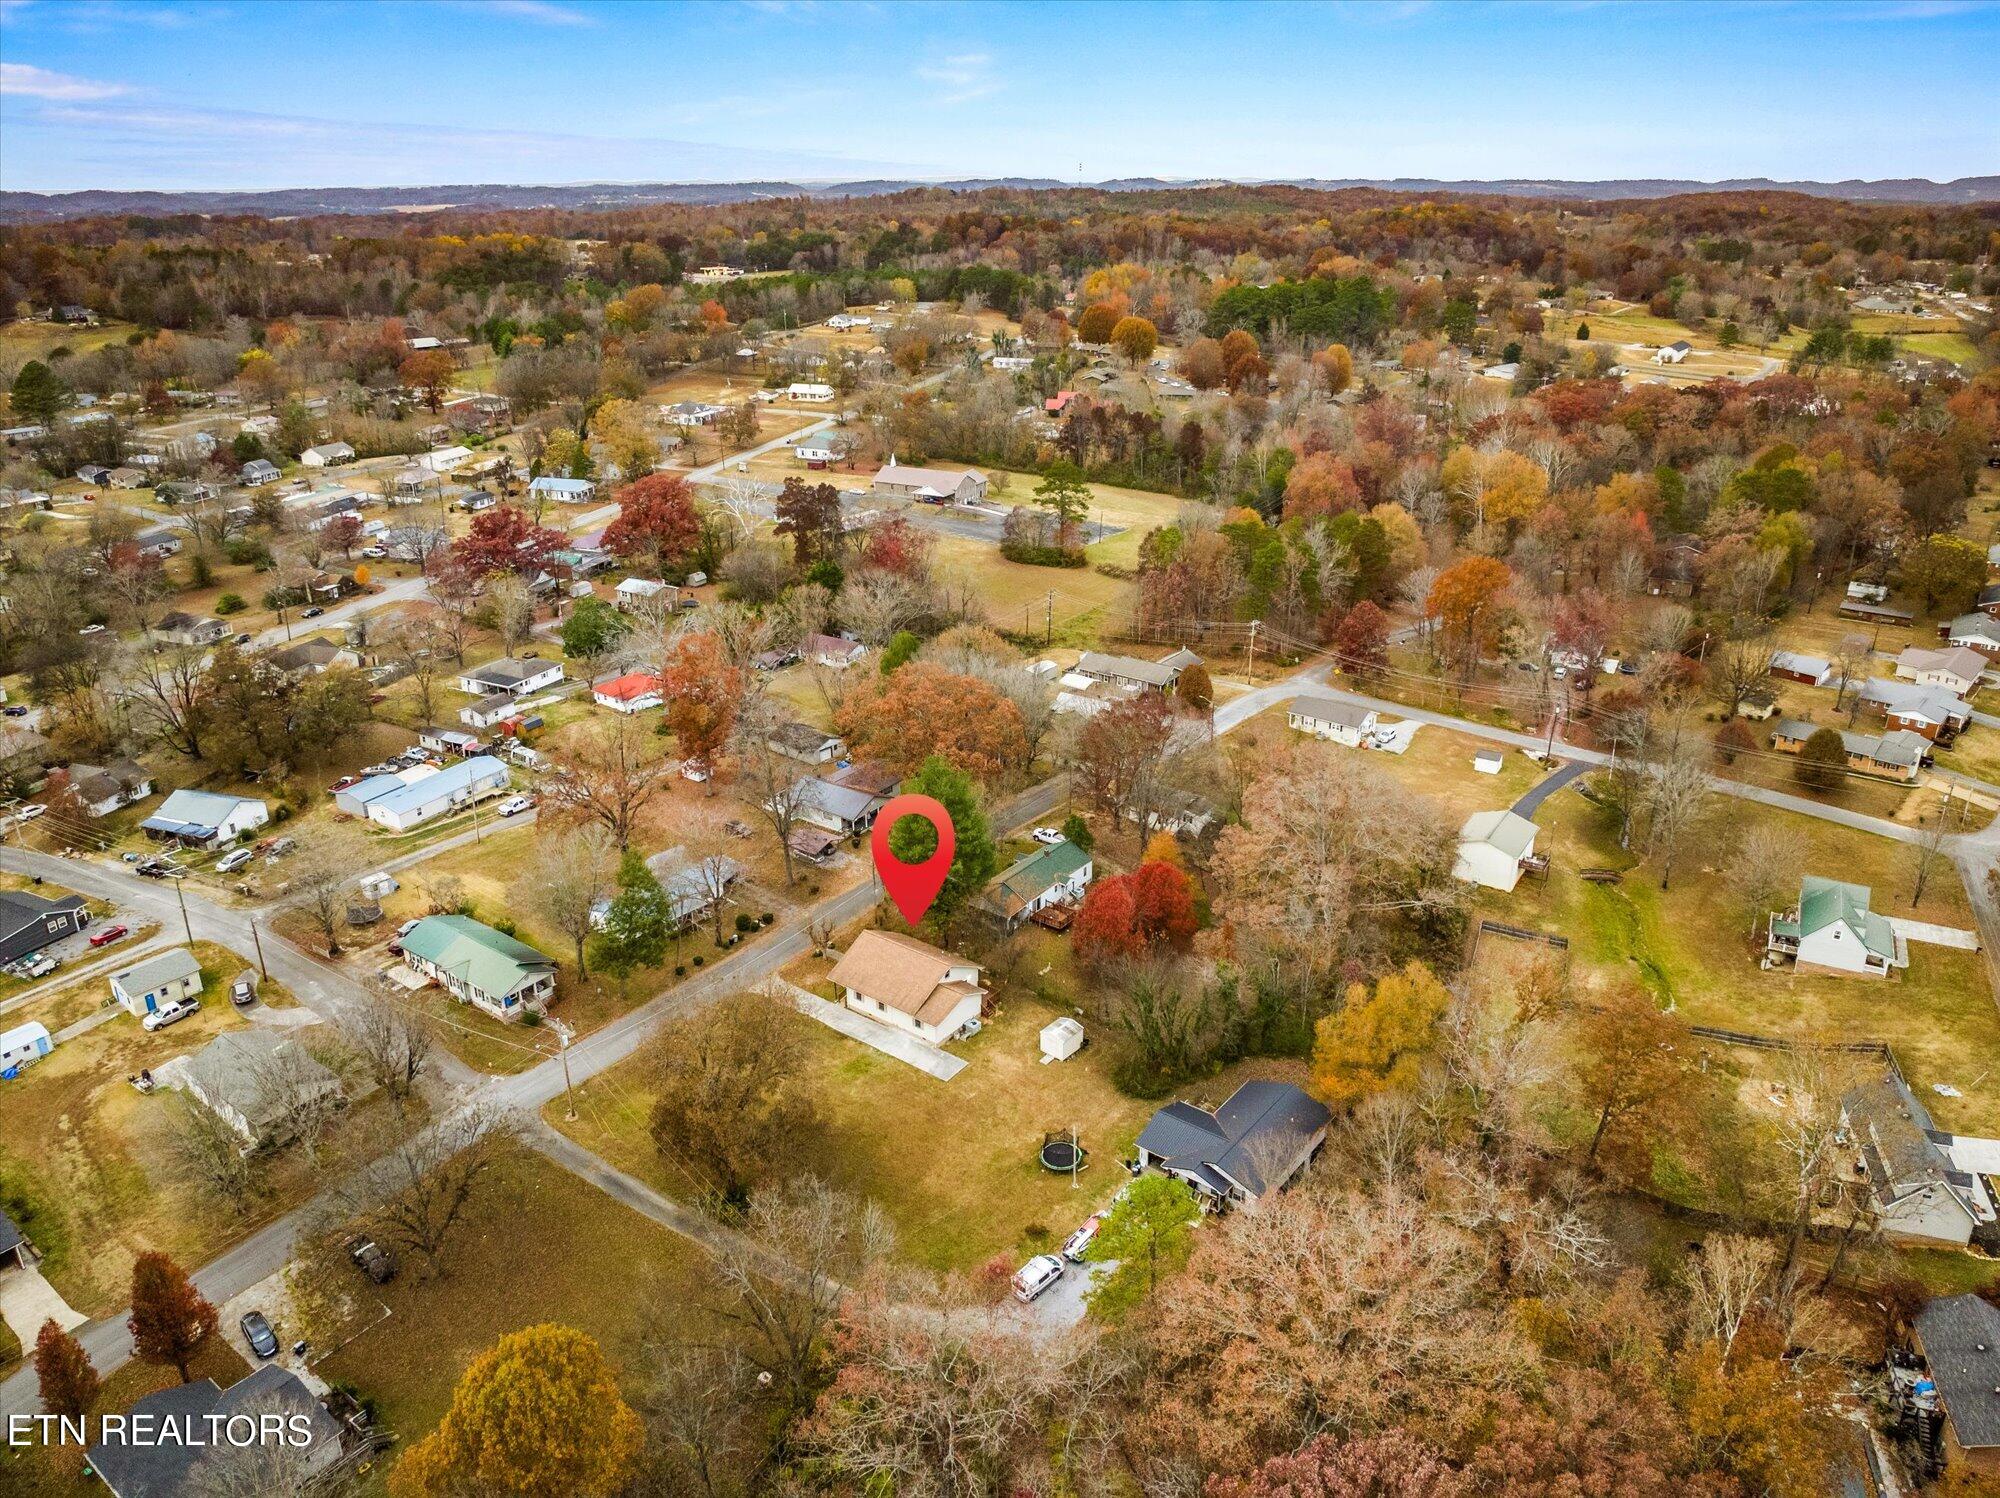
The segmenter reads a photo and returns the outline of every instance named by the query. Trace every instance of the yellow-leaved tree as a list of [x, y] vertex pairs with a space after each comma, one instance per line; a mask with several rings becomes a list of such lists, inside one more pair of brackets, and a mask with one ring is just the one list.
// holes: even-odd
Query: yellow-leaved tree
[[1316, 1027], [1312, 1066], [1312, 1089], [1320, 1099], [1335, 1108], [1349, 1107], [1373, 1093], [1410, 1087], [1437, 1039], [1440, 1024], [1450, 1004], [1450, 993], [1424, 963], [1414, 962], [1377, 980], [1372, 992], [1363, 984], [1349, 985], [1342, 1008], [1321, 1018]]
[[643, 1442], [642, 1421], [627, 1404], [596, 1340], [576, 1328], [542, 1323], [508, 1334], [467, 1368], [455, 1390], [452, 1405], [439, 1427], [408, 1450], [391, 1474], [391, 1491], [398, 1498], [445, 1498], [471, 1492], [504, 1493], [522, 1498], [597, 1498], [621, 1491], [634, 1475]]

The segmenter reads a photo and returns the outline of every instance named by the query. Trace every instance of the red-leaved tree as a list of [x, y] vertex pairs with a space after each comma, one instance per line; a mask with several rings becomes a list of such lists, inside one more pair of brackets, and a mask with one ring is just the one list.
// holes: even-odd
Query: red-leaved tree
[[1184, 871], [1162, 861], [1142, 863], [1134, 872], [1095, 881], [1086, 894], [1072, 932], [1078, 958], [1090, 967], [1097, 968], [1116, 958], [1136, 958], [1170, 951], [1183, 952], [1189, 948], [1199, 923], [1192, 881]]
[[515, 505], [501, 505], [474, 515], [468, 534], [451, 543], [450, 565], [463, 576], [479, 579], [511, 571], [531, 578], [543, 569], [551, 553], [569, 544], [562, 532], [537, 524], [525, 511]]
[[[742, 675], [731, 663], [717, 635], [702, 631], [681, 636], [668, 651], [660, 678], [666, 721], [683, 754], [712, 768], [732, 733], [742, 693]], [[708, 784], [711, 794], [716, 784], [712, 776]]]
[[129, 1327], [137, 1356], [146, 1361], [174, 1366], [185, 1384], [189, 1379], [191, 1359], [218, 1327], [217, 1309], [199, 1293], [183, 1269], [163, 1252], [141, 1252], [134, 1262]]
[[684, 566], [698, 545], [700, 526], [692, 492], [684, 478], [677, 474], [651, 473], [618, 490], [619, 514], [603, 533], [603, 547], [630, 562], [643, 562], [658, 575]]

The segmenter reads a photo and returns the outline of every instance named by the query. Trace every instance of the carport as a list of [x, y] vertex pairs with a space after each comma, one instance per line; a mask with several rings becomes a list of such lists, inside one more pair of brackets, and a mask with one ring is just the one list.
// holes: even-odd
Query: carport
[[0, 1267], [4, 1267], [11, 1262], [14, 1266], [24, 1269], [32, 1267], [31, 1248], [15, 1222], [4, 1211], [0, 1209]]

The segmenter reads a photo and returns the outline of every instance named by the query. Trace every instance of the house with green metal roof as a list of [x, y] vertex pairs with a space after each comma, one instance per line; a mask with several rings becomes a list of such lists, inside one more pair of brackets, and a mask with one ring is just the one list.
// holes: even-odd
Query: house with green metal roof
[[1092, 855], [1067, 839], [1040, 847], [1011, 863], [982, 893], [978, 908], [1011, 932], [1046, 907], [1080, 900], [1094, 874]]
[[556, 961], [538, 950], [467, 916], [435, 915], [420, 920], [400, 940], [406, 966], [443, 987], [461, 1002], [470, 1003], [499, 1019], [518, 1020], [526, 1009], [543, 1013], [555, 990]]
[[1791, 911], [1770, 915], [1766, 953], [1773, 958], [1792, 958], [1798, 970], [1884, 977], [1894, 968], [1908, 966], [1907, 946], [1888, 919], [1870, 909], [1871, 888], [1809, 875], [1803, 877], [1798, 901]]

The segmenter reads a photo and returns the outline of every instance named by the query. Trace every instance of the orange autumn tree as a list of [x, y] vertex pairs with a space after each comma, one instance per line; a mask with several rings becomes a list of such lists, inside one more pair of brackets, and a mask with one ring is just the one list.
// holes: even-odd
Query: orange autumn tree
[[466, 1493], [507, 1493], [522, 1498], [605, 1498], [624, 1489], [635, 1473], [644, 1438], [641, 1420], [624, 1401], [615, 1376], [596, 1341], [581, 1330], [543, 1323], [507, 1335], [465, 1369], [441, 1425], [408, 1450], [391, 1474], [390, 1487], [396, 1498], [447, 1498]]
[[[683, 755], [712, 768], [732, 733], [743, 689], [742, 673], [730, 663], [719, 638], [709, 631], [680, 636], [668, 650], [660, 675], [660, 690], [665, 703], [664, 719]], [[712, 776], [708, 786], [712, 795], [715, 783]]]
[[1026, 767], [1027, 739], [1020, 709], [983, 680], [961, 675], [924, 661], [914, 661], [846, 698], [835, 718], [835, 728], [846, 739], [857, 758], [880, 759], [905, 776], [932, 754], [985, 781]]
[[1437, 575], [1426, 600], [1426, 615], [1437, 622], [1440, 647], [1446, 659], [1456, 665], [1464, 680], [1469, 680], [1482, 654], [1496, 643], [1501, 616], [1501, 603], [1512, 581], [1511, 569], [1495, 558], [1474, 555], [1464, 559]]
[[1318, 1020], [1312, 1063], [1312, 1089], [1321, 1100], [1335, 1107], [1349, 1106], [1378, 1091], [1409, 1091], [1438, 1038], [1439, 1027], [1450, 1004], [1450, 993], [1424, 963], [1411, 962], [1400, 971], [1382, 975], [1372, 990], [1361, 984], [1349, 985], [1342, 1007]]
[[174, 1366], [184, 1384], [189, 1380], [191, 1360], [218, 1327], [217, 1309], [197, 1291], [185, 1271], [163, 1252], [142, 1252], [134, 1261], [131, 1294], [131, 1313], [127, 1323], [137, 1356], [145, 1361]]

